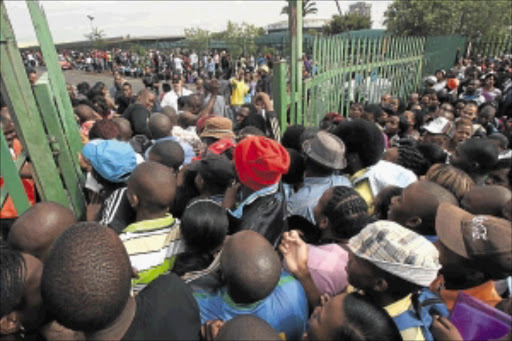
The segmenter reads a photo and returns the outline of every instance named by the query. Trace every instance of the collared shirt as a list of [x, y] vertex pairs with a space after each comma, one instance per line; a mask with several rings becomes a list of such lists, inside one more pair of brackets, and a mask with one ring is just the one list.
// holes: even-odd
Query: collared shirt
[[[386, 311], [392, 318], [397, 316], [403, 313], [408, 310], [412, 309], [412, 293], [402, 299], [388, 305], [384, 307]], [[413, 327], [400, 331], [401, 337], [402, 335], [403, 340], [416, 340], [421, 341], [425, 340], [424, 336], [421, 330], [421, 328], [417, 327]]]
[[370, 213], [373, 212], [373, 198], [383, 189], [388, 186], [397, 186], [401, 188], [405, 188], [410, 184], [418, 180], [417, 176], [411, 171], [403, 167], [387, 161], [381, 160], [376, 164], [355, 173], [350, 179], [354, 188], [366, 201], [370, 208]]
[[182, 127], [178, 126], [174, 126], [171, 131], [172, 136], [177, 138], [179, 140], [177, 141], [185, 142], [192, 146], [194, 150], [194, 151], [198, 151], [202, 148], [202, 143], [200, 139], [195, 130], [195, 127], [190, 127], [194, 129], [183, 129]]
[[268, 187], [266, 187], [260, 190], [253, 193], [244, 200], [234, 211], [228, 210], [229, 213], [236, 218], [241, 219], [243, 215], [243, 212], [244, 206], [249, 205], [261, 197], [276, 193], [278, 190], [278, 184], [275, 184]]
[[125, 247], [129, 256], [132, 266], [136, 268], [138, 272], [139, 278], [132, 280], [133, 291], [137, 292], [141, 290], [148, 284], [162, 274], [172, 269], [177, 254], [184, 251], [184, 244], [181, 237], [180, 224], [169, 213], [165, 217], [137, 222], [132, 224], [125, 228], [119, 236]]
[[298, 192], [291, 196], [287, 204], [288, 215], [299, 215], [305, 218], [312, 223], [315, 224], [315, 220], [313, 210], [324, 192], [330, 188], [337, 186], [343, 186], [352, 187], [352, 185], [346, 176], [332, 175], [327, 177], [306, 177], [304, 180], [304, 185]]

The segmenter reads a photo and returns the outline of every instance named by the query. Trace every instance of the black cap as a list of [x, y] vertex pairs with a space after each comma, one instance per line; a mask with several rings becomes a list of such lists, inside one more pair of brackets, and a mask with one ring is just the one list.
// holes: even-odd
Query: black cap
[[212, 154], [206, 156], [202, 159], [191, 164], [189, 169], [193, 171], [197, 171], [205, 181], [207, 183], [215, 184], [222, 187], [227, 187], [235, 180], [236, 174], [235, 170], [232, 163], [226, 156], [222, 155], [216, 155]]

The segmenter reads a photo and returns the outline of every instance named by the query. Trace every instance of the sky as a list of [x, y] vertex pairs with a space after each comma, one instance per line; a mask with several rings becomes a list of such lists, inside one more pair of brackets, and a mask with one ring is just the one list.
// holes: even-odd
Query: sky
[[[104, 31], [107, 37], [116, 37], [129, 35], [132, 37], [153, 35], [157, 36], [174, 35], [183, 35], [185, 28], [198, 27], [214, 32], [223, 30], [229, 20], [239, 23], [245, 22], [264, 27], [269, 24], [288, 19], [286, 15], [280, 15], [281, 9], [287, 3], [282, 0], [235, 0], [223, 1], [215, 0], [205, 1], [199, 0], [173, 1], [71, 1], [40, 1], [47, 16], [54, 42], [66, 42], [84, 40], [84, 35], [91, 31], [91, 23], [87, 15], [94, 17], [93, 25]], [[5, 0], [6, 8], [15, 33], [18, 45], [23, 46], [36, 44], [37, 40], [25, 2], [18, 0]], [[335, 0], [315, 0], [319, 12], [306, 18], [330, 19], [333, 15], [338, 13]], [[372, 14], [373, 28], [383, 28], [383, 14], [387, 7], [393, 1], [366, 1], [372, 3]], [[358, 1], [339, 0], [340, 5], [343, 12], [348, 11], [348, 5]]]

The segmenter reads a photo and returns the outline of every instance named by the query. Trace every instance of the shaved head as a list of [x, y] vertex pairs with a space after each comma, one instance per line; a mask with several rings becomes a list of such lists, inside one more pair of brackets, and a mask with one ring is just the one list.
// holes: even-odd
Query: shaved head
[[481, 186], [475, 187], [470, 191], [465, 194], [461, 201], [461, 207], [465, 210], [476, 215], [492, 215], [498, 217], [503, 217], [503, 208], [512, 198], [512, 192], [506, 187], [495, 185], [490, 186]]
[[257, 316], [248, 314], [246, 315], [239, 315], [228, 321], [223, 326], [215, 339], [216, 341], [227, 340], [268, 340], [277, 341], [281, 340], [278, 333], [266, 322]]
[[101, 119], [101, 117], [89, 106], [84, 104], [80, 104], [82, 105], [79, 105], [74, 109], [75, 113], [78, 117], [80, 119], [80, 123], [83, 123], [87, 121]]
[[435, 235], [434, 224], [438, 206], [443, 202], [447, 202], [458, 207], [459, 205], [457, 200], [451, 192], [437, 184], [429, 181], [422, 180], [413, 183], [403, 190], [401, 196], [394, 197], [391, 202], [390, 208], [388, 212], [388, 219], [398, 223], [422, 235]]
[[271, 294], [279, 280], [281, 269], [281, 262], [276, 252], [269, 242], [261, 234], [248, 230], [239, 232], [231, 236], [226, 243], [221, 258], [221, 265], [223, 274], [227, 284], [228, 292], [231, 298], [237, 303], [249, 304], [260, 300]]
[[135, 168], [128, 181], [128, 194], [137, 196], [137, 205], [146, 209], [151, 212], [167, 211], [173, 202], [176, 190], [176, 180], [174, 175], [169, 168], [156, 162], [149, 161], [141, 164]]
[[59, 204], [52, 202], [41, 202], [31, 207], [18, 218], [12, 226], [8, 236], [8, 241], [11, 246], [23, 252], [30, 254], [43, 261], [44, 261], [54, 241], [76, 221], [73, 211]]
[[154, 113], [156, 114], [151, 115], [149, 122], [149, 129], [151, 133], [151, 137], [156, 140], [162, 138], [169, 136], [173, 126], [170, 118], [164, 114], [158, 113]]
[[128, 141], [132, 138], [133, 134], [133, 132], [130, 121], [125, 118], [121, 117], [117, 117], [112, 119], [119, 127], [120, 131], [120, 139], [123, 141]]

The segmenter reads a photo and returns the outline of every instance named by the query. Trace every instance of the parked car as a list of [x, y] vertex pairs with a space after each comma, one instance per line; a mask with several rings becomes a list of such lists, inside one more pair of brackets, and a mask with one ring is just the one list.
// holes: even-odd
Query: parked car
[[61, 67], [62, 70], [69, 70], [73, 69], [72, 65], [61, 55], [58, 56], [59, 63]]

